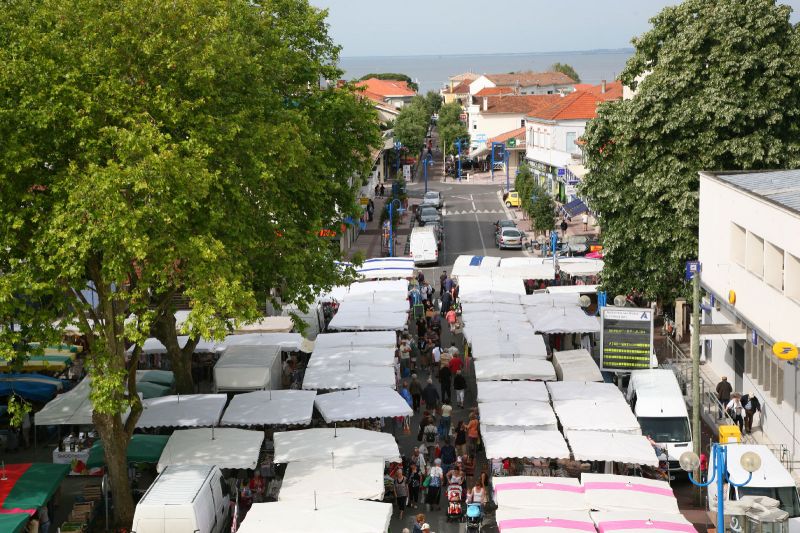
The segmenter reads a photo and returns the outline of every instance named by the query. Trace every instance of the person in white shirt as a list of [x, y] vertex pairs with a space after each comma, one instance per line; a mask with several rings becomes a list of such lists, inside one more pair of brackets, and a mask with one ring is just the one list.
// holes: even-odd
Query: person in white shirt
[[735, 423], [739, 426], [741, 432], [744, 433], [744, 420], [743, 416], [744, 412], [744, 408], [741, 402], [741, 394], [735, 393], [726, 406], [726, 411], [733, 421]]
[[442, 352], [441, 348], [437, 345], [432, 350], [432, 363], [431, 367], [432, 371], [438, 369], [440, 364], [441, 356]]

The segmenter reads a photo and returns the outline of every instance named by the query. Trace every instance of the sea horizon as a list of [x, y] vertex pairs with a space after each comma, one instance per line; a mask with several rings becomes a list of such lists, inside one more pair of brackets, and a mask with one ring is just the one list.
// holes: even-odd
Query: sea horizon
[[478, 52], [472, 53], [451, 53], [437, 54], [433, 53], [425, 54], [399, 54], [384, 55], [380, 54], [372, 55], [341, 55], [340, 59], [388, 58], [440, 57], [477, 57], [500, 56], [526, 56], [530, 55], [534, 56], [547, 55], [578, 54], [624, 53], [632, 53], [636, 50], [631, 47], [623, 47], [621, 48], [574, 50], [567, 50], [540, 52], [504, 52], [482, 53]]

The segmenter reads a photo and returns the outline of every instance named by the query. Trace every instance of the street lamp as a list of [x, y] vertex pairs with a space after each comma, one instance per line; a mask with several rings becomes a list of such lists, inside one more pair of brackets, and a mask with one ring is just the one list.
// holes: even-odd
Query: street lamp
[[394, 143], [394, 147], [396, 152], [396, 171], [395, 178], [399, 171], [400, 157], [400, 151], [402, 147], [402, 143], [398, 141]]
[[389, 253], [390, 257], [394, 257], [394, 241], [393, 218], [393, 212], [395, 201], [398, 205], [398, 209], [402, 208], [401, 207], [401, 203], [399, 199], [395, 198], [390, 202], [389, 207], [389, 232], [390, 236], [389, 249]]
[[423, 161], [423, 166], [425, 185], [425, 193], [429, 192], [428, 191], [428, 173], [427, 169], [429, 165], [432, 166], [433, 164], [432, 156], [429, 152], [425, 157]]
[[510, 192], [510, 179], [509, 174], [510, 158], [510, 154], [508, 150], [507, 149], [504, 153], [505, 157], [506, 175], [507, 181], [506, 185], [506, 190]]
[[740, 484], [735, 483], [731, 480], [727, 467], [727, 449], [725, 445], [713, 444], [711, 452], [714, 470], [710, 479], [703, 484], [693, 479], [692, 472], [697, 470], [700, 464], [700, 459], [697, 454], [692, 451], [686, 451], [679, 457], [679, 463], [682, 469], [688, 472], [689, 480], [695, 485], [702, 488], [717, 482], [717, 532], [725, 532], [724, 507], [724, 483], [728, 482], [735, 487], [743, 487], [751, 481], [753, 473], [761, 467], [761, 459], [759, 455], [751, 451], [745, 452], [740, 459], [740, 463], [743, 469], [749, 473], [747, 480]]
[[461, 161], [461, 149], [462, 143], [461, 139], [456, 139], [455, 144], [458, 150], [458, 163], [457, 176], [459, 183], [461, 180], [461, 168], [462, 170]]

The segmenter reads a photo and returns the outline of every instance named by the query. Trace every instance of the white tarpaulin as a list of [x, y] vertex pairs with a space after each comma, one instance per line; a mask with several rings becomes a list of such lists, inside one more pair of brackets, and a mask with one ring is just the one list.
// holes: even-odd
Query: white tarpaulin
[[315, 400], [316, 407], [327, 423], [371, 418], [409, 416], [413, 414], [412, 409], [399, 393], [393, 389], [386, 387], [361, 387], [357, 389], [340, 391], [318, 395]]
[[298, 333], [244, 333], [246, 334], [227, 335], [223, 343], [223, 347], [228, 347], [240, 345], [257, 346], [278, 346], [284, 351], [299, 351], [303, 341], [303, 337]]
[[320, 301], [331, 301], [333, 300], [341, 302], [347, 299], [363, 301], [379, 301], [383, 299], [402, 299], [407, 298], [408, 288], [408, 282], [405, 280], [381, 280], [379, 281], [373, 281], [357, 282], [347, 286], [339, 286], [335, 287], [327, 294], [320, 297]]
[[367, 347], [382, 347], [394, 349], [397, 344], [397, 335], [395, 331], [365, 331], [360, 332], [325, 333], [317, 336], [314, 346], [315, 350], [326, 350], [324, 349]]
[[408, 319], [407, 305], [400, 311], [384, 310], [379, 303], [369, 304], [345, 300], [339, 307], [335, 315], [327, 327], [332, 330], [351, 331], [402, 330], [406, 327]]
[[492, 323], [505, 325], [518, 324], [528, 326], [529, 322], [520, 305], [520, 310], [516, 312], [497, 311], [491, 312], [468, 310], [463, 310], [461, 317], [462, 321], [466, 326], [470, 326], [476, 324]]
[[555, 278], [555, 270], [552, 262], [535, 264], [509, 266], [505, 267], [502, 265], [492, 273], [492, 277], [497, 278], [502, 278], [522, 280], [530, 279], [535, 280], [542, 280], [544, 279], [551, 280]]
[[491, 359], [478, 360], [474, 362], [475, 376], [478, 381], [523, 380], [534, 380], [551, 381], [556, 379], [555, 371], [551, 362], [545, 360], [528, 358], [489, 358]]
[[554, 351], [553, 356], [553, 362], [559, 382], [560, 381], [603, 382], [603, 377], [599, 368], [589, 352], [583, 348], [578, 350], [558, 351]]
[[583, 497], [583, 489], [578, 479], [574, 478], [520, 476], [498, 477], [494, 476], [491, 481], [494, 488], [494, 499], [499, 508], [539, 509], [548, 510], [589, 510], [588, 505]]
[[606, 399], [617, 400], [624, 400], [622, 393], [616, 385], [609, 383], [579, 382], [574, 381], [570, 382], [550, 382], [546, 385], [548, 390], [553, 401], [569, 400], [602, 400]]
[[508, 400], [479, 403], [480, 415], [480, 422], [483, 427], [492, 426], [498, 429], [522, 429], [557, 430], [557, 423], [556, 418], [549, 403], [545, 402], [518, 400]]
[[513, 333], [502, 333], [498, 335], [476, 335], [472, 336], [470, 356], [476, 359], [482, 359], [500, 357], [504, 358], [523, 357], [542, 359], [547, 359], [547, 349], [543, 337], [535, 334], [517, 336]]
[[590, 508], [600, 511], [658, 511], [666, 513], [679, 513], [678, 503], [669, 482], [638, 477], [606, 474], [581, 473], [581, 482], [584, 489], [585, 498]]
[[186, 430], [177, 430], [172, 433], [162, 453], [157, 466], [158, 473], [170, 465], [215, 465], [222, 469], [256, 469], [264, 436], [263, 431], [252, 431], [234, 428], [199, 428]]
[[337, 365], [317, 366], [307, 368], [303, 378], [303, 389], [310, 390], [330, 390], [353, 389], [360, 387], [372, 386], [387, 387], [394, 389], [396, 385], [394, 368], [389, 366], [362, 365], [344, 364]]
[[[91, 377], [86, 377], [72, 389], [58, 395], [49, 402], [39, 411], [34, 414], [34, 421], [36, 426], [58, 425], [92, 425], [93, 406], [89, 397], [91, 388]], [[127, 419], [129, 410], [122, 415], [123, 421]]]
[[490, 290], [476, 290], [473, 292], [465, 294], [461, 291], [459, 291], [459, 300], [461, 301], [462, 305], [470, 303], [494, 303], [519, 304], [520, 300], [520, 294], [516, 293], [500, 292], [494, 292]]
[[658, 460], [653, 447], [645, 436], [620, 433], [592, 431], [567, 431], [567, 439], [576, 460], [587, 461], [609, 461], [654, 466], [658, 466]]
[[392, 504], [366, 501], [346, 498], [318, 498], [314, 500], [313, 495], [307, 496], [307, 501], [284, 501], [265, 503], [257, 503], [252, 506], [238, 529], [238, 533], [262, 533], [269, 531], [285, 533], [387, 533], [393, 510]]
[[526, 314], [536, 332], [549, 334], [570, 333], [599, 333], [600, 329], [599, 317], [589, 316], [580, 308], [567, 307], [528, 306], [526, 310]]
[[380, 458], [387, 461], [399, 461], [400, 454], [396, 440], [391, 434], [355, 428], [313, 428], [302, 430], [274, 433], [274, 445], [275, 453], [274, 462], [280, 464], [294, 461], [339, 458]]
[[472, 276], [458, 278], [459, 292], [459, 298], [467, 297], [467, 301], [475, 301], [470, 299], [470, 295], [474, 294], [487, 292], [500, 293], [507, 293], [520, 296], [526, 294], [524, 284], [521, 278], [495, 278]]
[[[487, 459], [523, 458], [529, 457], [541, 458], [570, 459], [570, 452], [564, 439], [560, 432], [555, 430], [513, 430], [491, 431], [482, 433]], [[483, 413], [480, 418], [483, 420]]]
[[551, 294], [575, 294], [579, 295], [584, 294], [595, 294], [599, 285], [571, 285], [565, 286], [552, 286], [547, 288], [547, 292]]
[[279, 389], [281, 385], [281, 369], [280, 346], [264, 346], [238, 345], [228, 347], [220, 358], [215, 364], [213, 371], [215, 392], [222, 391], [248, 391], [270, 389]]
[[679, 512], [674, 514], [651, 511], [604, 512], [592, 512], [591, 515], [599, 531], [606, 533], [621, 531], [628, 533], [674, 533], [678, 532], [691, 533], [698, 532]]
[[394, 366], [395, 348], [391, 347], [322, 348], [316, 344], [307, 366], [312, 367], [333, 365], [341, 367], [349, 364], [354, 365], [383, 366]]
[[[142, 347], [141, 353], [149, 355], [154, 354], [167, 354], [166, 348], [157, 338], [147, 338]], [[218, 343], [201, 339], [195, 348], [193, 353], [217, 353], [225, 348]], [[180, 347], [183, 348], [188, 341], [189, 336], [178, 336], [177, 340]], [[129, 355], [133, 353], [135, 346], [131, 346], [127, 351]]]
[[606, 399], [590, 400], [573, 400], [553, 401], [553, 408], [565, 432], [574, 431], [601, 431], [633, 434], [640, 435], [641, 431], [640, 424], [623, 398], [617, 400]]
[[407, 258], [376, 258], [364, 260], [362, 266], [354, 268], [361, 278], [368, 279], [397, 279], [410, 278], [414, 276], [414, 263], [413, 259]]
[[582, 259], [575, 258], [571, 259], [565, 259], [559, 260], [559, 266], [562, 273], [568, 274], [574, 276], [583, 276], [596, 275], [600, 273], [604, 266], [604, 261], [599, 259]]
[[459, 279], [459, 286], [465, 277], [472, 276], [488, 276], [499, 267], [501, 260], [499, 257], [487, 256], [461, 255], [455, 259], [450, 275], [455, 278]]
[[588, 510], [580, 511], [569, 511], [546, 509], [524, 509], [509, 507], [498, 508], [496, 515], [496, 522], [501, 533], [539, 533], [596, 532], [596, 528]]
[[245, 324], [240, 324], [236, 329], [237, 333], [290, 333], [294, 327], [293, 319], [288, 316], [270, 316], [268, 317], [263, 317], [253, 322]]
[[517, 303], [507, 303], [499, 302], [495, 303], [479, 302], [467, 302], [462, 305], [462, 313], [470, 313], [468, 314], [478, 313], [493, 314], [497, 313], [524, 314], [524, 310], [523, 306]]
[[194, 395], [174, 395], [148, 399], [142, 401], [143, 411], [135, 427], [142, 428], [171, 427], [205, 427], [217, 425], [227, 402], [227, 396], [223, 394], [196, 394]]
[[509, 382], [497, 381], [481, 381], [477, 383], [477, 397], [479, 403], [510, 400], [549, 402], [549, 394], [544, 382], [534, 381], [513, 381]]
[[278, 501], [300, 500], [307, 501], [309, 494], [316, 494], [318, 498], [343, 497], [364, 500], [381, 500], [384, 495], [384, 462], [381, 458], [359, 459], [352, 458], [333, 460], [329, 458], [313, 461], [301, 461], [291, 462], [287, 465], [278, 497]]
[[311, 423], [316, 392], [299, 390], [269, 390], [267, 391], [257, 391], [235, 395], [226, 409], [221, 421], [222, 426], [255, 426], [278, 425], [307, 425]]
[[523, 306], [530, 307], [580, 307], [580, 294], [559, 294], [536, 293], [528, 295], [521, 296], [521, 302]]

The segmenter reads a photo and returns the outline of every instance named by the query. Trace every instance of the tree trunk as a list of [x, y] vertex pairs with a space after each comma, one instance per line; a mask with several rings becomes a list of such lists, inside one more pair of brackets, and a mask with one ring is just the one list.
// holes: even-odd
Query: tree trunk
[[155, 336], [165, 347], [169, 358], [176, 383], [176, 392], [180, 394], [195, 394], [192, 372], [192, 358], [194, 350], [200, 338], [190, 338], [182, 349], [178, 343], [175, 317], [171, 310], [167, 310], [156, 317], [153, 327]]
[[114, 509], [113, 519], [115, 527], [130, 529], [132, 525], [135, 508], [128, 473], [127, 449], [129, 438], [126, 432], [120, 415], [108, 415], [95, 412], [93, 416], [93, 421], [102, 440], [105, 452], [105, 458], [107, 466]]

